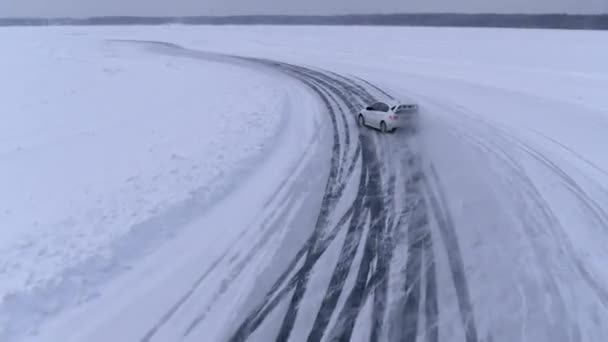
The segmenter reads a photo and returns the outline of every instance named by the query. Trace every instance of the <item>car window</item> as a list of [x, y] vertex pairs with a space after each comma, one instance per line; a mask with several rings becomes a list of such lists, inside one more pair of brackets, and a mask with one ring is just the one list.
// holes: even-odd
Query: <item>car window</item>
[[389, 110], [389, 106], [387, 104], [383, 103], [377, 103], [374, 107], [377, 111], [386, 112], [390, 111]]

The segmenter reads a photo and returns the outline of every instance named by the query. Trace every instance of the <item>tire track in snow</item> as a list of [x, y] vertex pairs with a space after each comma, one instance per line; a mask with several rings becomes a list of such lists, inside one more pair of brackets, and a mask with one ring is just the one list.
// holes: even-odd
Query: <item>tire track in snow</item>
[[[407, 142], [405, 151], [407, 163], [404, 167], [410, 174], [406, 184], [405, 194], [410, 197], [410, 203], [406, 205], [406, 213], [410, 213], [411, 218], [408, 224], [408, 247], [413, 246], [412, 251], [408, 248], [407, 263], [405, 270], [405, 279], [406, 299], [400, 322], [405, 322], [406, 328], [402, 329], [401, 333], [406, 335], [405, 340], [415, 339], [419, 336], [418, 327], [420, 311], [425, 315], [425, 328], [424, 335], [427, 341], [438, 341], [439, 319], [439, 304], [437, 300], [437, 290], [435, 260], [433, 248], [433, 240], [429, 224], [429, 217], [434, 218], [442, 239], [444, 249], [447, 254], [447, 260], [456, 294], [462, 324], [467, 342], [478, 341], [478, 332], [475, 323], [474, 313], [457, 236], [456, 230], [450, 216], [439, 178], [432, 165], [424, 167], [422, 163], [423, 157]], [[356, 79], [390, 99], [395, 99], [392, 95], [366, 80], [358, 78]], [[424, 285], [424, 302], [420, 299], [422, 287]], [[425, 284], [419, 284], [423, 279]], [[407, 323], [408, 317], [412, 321]]]
[[[326, 216], [324, 228], [310, 238], [272, 288], [259, 307], [250, 316], [254, 320], [247, 323], [249, 334], [265, 323], [265, 317], [282, 301], [291, 300], [291, 316], [283, 318], [284, 330], [277, 340], [287, 340], [298, 320], [298, 308], [306, 295], [310, 270], [298, 266], [306, 259], [310, 258], [311, 269], [322, 267], [316, 265], [339, 231], [350, 228], [355, 223], [367, 225], [366, 216], [381, 217], [385, 220], [383, 229], [372, 219], [366, 235], [364, 229], [359, 229], [361, 236], [352, 243], [361, 246], [364, 254], [360, 263], [351, 262], [347, 268], [346, 258], [341, 258], [331, 275], [334, 280], [323, 298], [332, 298], [316, 316], [321, 323], [314, 323], [308, 339], [324, 335], [328, 328], [338, 340], [350, 337], [357, 318], [370, 295], [374, 296], [372, 325], [370, 341], [382, 338], [385, 286], [392, 253], [400, 253], [392, 248], [380, 247], [392, 244], [391, 224], [386, 223], [402, 209], [403, 203], [396, 208], [390, 208], [383, 202], [368, 201], [367, 197], [376, 192], [368, 178], [374, 168], [364, 156], [367, 147], [376, 143], [374, 154], [377, 160], [382, 160], [376, 152], [386, 146], [384, 140], [371, 138], [362, 145], [362, 138], [352, 133], [349, 116], [360, 104], [372, 102], [373, 98], [366, 89], [373, 89], [389, 97], [382, 89], [364, 80], [358, 79], [367, 86], [358, 86], [352, 78], [276, 62], [264, 61], [270, 66], [281, 70], [299, 79], [310, 87], [329, 108], [333, 108], [335, 117], [331, 124], [339, 129], [334, 132], [334, 151], [338, 147], [339, 161], [332, 186], [325, 189], [333, 197], [322, 205]], [[424, 170], [413, 190], [411, 184], [406, 186], [406, 200], [418, 197], [419, 201], [409, 213], [411, 220], [397, 224], [395, 229], [404, 229], [408, 235], [407, 263], [404, 272], [406, 300], [401, 314], [411, 316], [410, 329], [403, 332], [416, 340], [438, 341], [440, 304], [437, 300], [437, 279], [433, 246], [446, 249], [448, 264], [456, 294], [461, 319], [467, 341], [476, 341], [478, 337], [456, 229], [451, 221], [440, 182], [434, 172]], [[601, 224], [606, 223], [606, 212], [563, 170], [537, 151], [521, 145], [522, 149], [561, 179], [572, 193]], [[340, 216], [335, 207], [341, 199], [352, 175], [359, 168], [368, 177], [359, 179], [359, 187], [355, 198], [341, 217], [338, 224], [331, 226], [329, 217]], [[532, 199], [543, 211], [549, 209], [527, 174], [515, 174], [530, 181], [523, 187], [523, 193], [538, 196]], [[604, 302], [607, 298], [605, 292], [585, 269], [579, 259], [579, 271]], [[357, 274], [354, 287], [350, 288], [340, 279]], [[334, 318], [348, 322], [339, 329], [330, 324]], [[379, 170], [385, 181], [395, 175], [389, 171]], [[552, 221], [553, 212], [544, 212], [546, 221]], [[432, 230], [437, 236], [433, 236], [428, 226], [438, 224], [438, 230]], [[301, 291], [300, 299], [294, 300], [297, 288]], [[346, 296], [346, 307], [338, 305]], [[544, 218], [535, 217], [532, 226]], [[384, 188], [381, 196], [390, 196]], [[339, 294], [331, 291], [340, 287]], [[552, 295], [559, 292], [553, 287]]]
[[[371, 321], [370, 341], [380, 341], [386, 329], [388, 277], [392, 258], [395, 252], [395, 230], [402, 229], [398, 221], [393, 225], [406, 203], [391, 203], [395, 195], [391, 185], [388, 190], [385, 181], [393, 184], [400, 175], [394, 170], [384, 170], [380, 150], [387, 147], [388, 141], [368, 130], [355, 130], [355, 114], [361, 106], [378, 100], [368, 89], [379, 92], [381, 97], [391, 97], [386, 92], [369, 82], [359, 79], [364, 85], [359, 84], [355, 79], [336, 74], [268, 60], [215, 55], [216, 59], [229, 58], [265, 66], [282, 72], [299, 80], [314, 92], [327, 110], [332, 127], [333, 143], [331, 150], [330, 171], [322, 199], [321, 209], [311, 236], [290, 262], [288, 268], [277, 279], [257, 306], [252, 309], [229, 337], [228, 341], [245, 341], [265, 322], [268, 315], [282, 303], [288, 301], [287, 311], [282, 320], [276, 337], [276, 341], [288, 341], [299, 318], [300, 305], [306, 296], [312, 271], [328, 266], [318, 265], [321, 257], [333, 243], [338, 233], [346, 229], [346, 237], [319, 310], [308, 336], [309, 341], [321, 340], [329, 329], [331, 340], [347, 340], [351, 338], [365, 302], [373, 295], [372, 312], [374, 317], [362, 317]], [[432, 234], [420, 234], [428, 229], [428, 215], [438, 215], [437, 211], [428, 210], [425, 201], [431, 194], [420, 194], [420, 188], [405, 187], [406, 198], [419, 198], [419, 203], [411, 210], [418, 217], [407, 225], [409, 235], [408, 264], [404, 273], [408, 288], [418, 287], [401, 311], [412, 315], [416, 306], [416, 315], [411, 321], [419, 322], [418, 313], [424, 304], [427, 341], [437, 342], [438, 308]], [[461, 312], [473, 312], [467, 297], [466, 283], [461, 263], [449, 263], [453, 274], [459, 275], [455, 281], [460, 302], [468, 303]], [[141, 341], [149, 341], [201, 284], [195, 284], [193, 288]], [[476, 339], [474, 324], [469, 321], [463, 323], [467, 332], [467, 342]], [[187, 329], [183, 337], [195, 330], [204, 317], [196, 316]], [[354, 198], [345, 198], [345, 189], [356, 184]], [[342, 214], [335, 209], [339, 202], [349, 203]], [[355, 281], [351, 288], [346, 287], [348, 276], [354, 276]], [[359, 264], [353, 264], [357, 250], [362, 252]], [[247, 266], [246, 262], [237, 264], [236, 275]], [[360, 167], [361, 174], [358, 180], [351, 177]], [[269, 221], [278, 221], [283, 215], [278, 214], [277, 219], [268, 216]], [[409, 332], [415, 340], [421, 335]], [[207, 54], [201, 53], [199, 58], [207, 58]], [[257, 253], [254, 247], [248, 255]], [[338, 308], [342, 298], [345, 303]], [[338, 321], [330, 327], [332, 320]], [[167, 48], [180, 49], [169, 45]]]
[[[385, 222], [385, 233], [378, 235], [377, 244], [378, 254], [375, 266], [375, 273], [384, 275], [378, 281], [377, 285], [373, 289], [372, 325], [370, 335], [370, 342], [375, 342], [380, 341], [385, 327], [385, 322], [388, 306], [388, 298], [389, 278], [391, 262], [394, 250], [394, 240], [393, 235], [395, 215], [390, 215]], [[387, 212], [396, 213], [395, 204], [395, 197], [396, 175], [391, 173], [387, 185], [387, 197], [385, 201], [385, 207]]]
[[[289, 337], [297, 315], [297, 310], [304, 294], [306, 291], [306, 284], [308, 281], [308, 276], [307, 276], [314, 265], [319, 258], [320, 254], [314, 255], [309, 251], [307, 259], [304, 263], [304, 273], [300, 274], [300, 278], [298, 284], [302, 284], [299, 288], [296, 286], [288, 309], [278, 334], [277, 340], [280, 341], [287, 340]], [[314, 72], [310, 72], [307, 74], [315, 74], [313, 81], [322, 86], [328, 87], [330, 91], [343, 101], [348, 101], [348, 97], [343, 94], [347, 91], [337, 89], [337, 87], [331, 84], [331, 80], [327, 80], [326, 76], [317, 77], [320, 75]], [[243, 330], [252, 330], [246, 328], [242, 325], [231, 339], [232, 341], [237, 340], [241, 340], [249, 334], [243, 334]], [[363, 162], [364, 168], [372, 164], [376, 169], [375, 174], [377, 179], [380, 174], [379, 163], [377, 160], [373, 163]], [[363, 266], [367, 269], [367, 265], [371, 265], [372, 255], [370, 255], [370, 248], [368, 248], [368, 257], [364, 259]], [[365, 190], [367, 184], [362, 181], [361, 180], [360, 185], [361, 190], [357, 196], [360, 197], [366, 193], [362, 192]], [[362, 300], [362, 295], [355, 290], [350, 298]], [[334, 273], [334, 281], [340, 283], [340, 272]], [[323, 310], [321, 310], [319, 318], [316, 322], [322, 322], [327, 319], [323, 317]], [[321, 331], [313, 328], [311, 332], [311, 338], [314, 339], [315, 334], [317, 334]], [[324, 95], [323, 92], [318, 89], [312, 88], [323, 99]], [[362, 150], [372, 145], [371, 144], [364, 144], [358, 144]], [[378, 208], [378, 204], [380, 204], [379, 210], [381, 210], [382, 203], [377, 200], [377, 204], [373, 206], [377, 212]], [[365, 280], [367, 280], [369, 272], [361, 272], [362, 275], [365, 275]], [[351, 227], [357, 227], [357, 222], [351, 221]], [[349, 238], [344, 246], [347, 246], [353, 242]], [[370, 230], [370, 234], [377, 234], [377, 229]], [[299, 73], [298, 77], [302, 75], [302, 68], [298, 68]], [[325, 296], [329, 299], [326, 303], [331, 303], [331, 296]], [[306, 80], [306, 84], [311, 85], [310, 80]], [[371, 253], [375, 259], [375, 253], [372, 249]], [[365, 212], [359, 209], [358, 209], [360, 215]], [[372, 151], [370, 155], [375, 156], [376, 154]], [[326, 99], [322, 101], [326, 103], [330, 101]], [[325, 324], [317, 323], [317, 327]], [[363, 156], [369, 155], [362, 151]], [[352, 103], [349, 108], [355, 108]], [[335, 269], [340, 270], [340, 264]], [[347, 90], [353, 86], [346, 86]], [[352, 232], [357, 232], [357, 229], [353, 229]], [[367, 287], [364, 283], [363, 290]], [[365, 176], [365, 170], [361, 173]], [[369, 101], [369, 99], [365, 99], [364, 101]], [[359, 201], [355, 200], [355, 204]], [[325, 304], [326, 308], [329, 304]], [[368, 240], [373, 242], [373, 239]], [[250, 325], [246, 323], [245, 326]], [[317, 237], [313, 237], [315, 240]], [[377, 216], [382, 217], [382, 215]]]
[[331, 317], [334, 312], [343, 289], [344, 284], [348, 275], [360, 242], [364, 223], [365, 219], [363, 213], [368, 214], [363, 210], [367, 181], [366, 183], [367, 173], [365, 168], [361, 175], [361, 179], [359, 189], [353, 210], [359, 214], [352, 219], [343, 244], [342, 249], [333, 273], [327, 290], [307, 340], [311, 342], [321, 340], [330, 321]]
[[454, 285], [457, 295], [458, 305], [462, 323], [464, 327], [466, 340], [468, 342], [474, 342], [478, 341], [478, 336], [475, 324], [475, 319], [467, 282], [464, 270], [464, 265], [456, 232], [453, 222], [447, 210], [447, 205], [443, 194], [439, 179], [435, 170], [431, 166], [431, 176], [437, 192], [436, 198], [433, 190], [428, 182], [426, 184], [430, 204], [437, 222], [444, 246], [448, 256], [448, 261]]
[[[438, 314], [437, 289], [435, 271], [435, 260], [433, 248], [433, 238], [430, 228], [430, 213], [427, 202], [428, 195], [424, 186], [425, 175], [420, 164], [420, 158], [414, 153], [408, 150], [407, 163], [408, 176], [405, 185], [405, 193], [407, 194], [404, 211], [407, 219], [403, 224], [407, 232], [407, 252], [406, 265], [403, 271], [405, 282], [402, 290], [401, 307], [392, 320], [394, 334], [390, 336], [390, 340], [401, 341], [414, 341], [419, 335], [426, 336], [426, 341], [433, 342], [438, 341]], [[425, 325], [423, 332], [419, 331], [421, 316], [423, 313]]]
[[[301, 278], [299, 283], [295, 290], [278, 334], [277, 341], [285, 341], [289, 338], [296, 320], [298, 309], [305, 293], [309, 277], [307, 276]], [[344, 246], [347, 256], [356, 251], [361, 240], [360, 236], [361, 228], [359, 225], [360, 217], [355, 216], [355, 220], [351, 221], [351, 229], [348, 230]], [[329, 292], [338, 293], [337, 299], [346, 278], [352, 262], [352, 257], [340, 261], [336, 267], [337, 276], [332, 278], [338, 284], [330, 284]], [[349, 101], [344, 94], [344, 90], [337, 89], [326, 77], [318, 73], [312, 71], [307, 74], [313, 74], [315, 81], [328, 88], [328, 92], [332, 92], [343, 101]], [[314, 258], [309, 258], [309, 263], [305, 262], [306, 274], [309, 275], [320, 256], [315, 254]], [[324, 334], [313, 326], [309, 340], [314, 340], [314, 334]], [[317, 322], [322, 322], [325, 320], [322, 313], [325, 312], [322, 306], [321, 312], [321, 316]], [[364, 167], [363, 176], [365, 175], [365, 167], [371, 164], [365, 159], [363, 163]], [[365, 189], [365, 183], [360, 182], [360, 188]], [[340, 289], [336, 291], [331, 286], [333, 285]], [[365, 150], [366, 145], [361, 143], [362, 149]], [[358, 210], [361, 216], [364, 211]], [[363, 160], [367, 157], [363, 152]], [[329, 296], [329, 302], [324, 303], [331, 303], [332, 300]], [[297, 69], [302, 72], [302, 67]], [[319, 323], [320, 327], [325, 324]], [[354, 204], [357, 205], [357, 199]], [[346, 119], [345, 115], [341, 116]], [[351, 238], [355, 238], [354, 242]], [[352, 106], [346, 106], [352, 108]]]
[[[365, 244], [364, 253], [355, 284], [338, 316], [338, 322], [334, 325], [339, 330], [333, 330], [330, 340], [348, 340], [351, 336], [355, 320], [359, 314], [362, 306], [373, 289], [387, 277], [386, 273], [382, 274], [377, 271], [371, 274], [371, 263], [377, 256], [377, 249], [372, 241], [378, 238], [378, 230], [370, 227]], [[421, 267], [417, 268], [415, 265], [416, 257], [421, 264], [423, 256], [427, 265], [425, 273], [426, 284], [425, 293], [425, 308], [427, 327], [425, 333], [428, 341], [436, 341], [438, 337], [438, 310], [434, 258], [430, 234], [426, 234], [422, 250], [427, 252], [411, 258], [415, 262], [408, 267], [410, 274], [409, 279], [420, 279], [422, 275], [413, 275], [417, 269], [421, 273]], [[453, 276], [465, 333], [468, 341], [477, 341], [477, 334], [473, 319], [472, 308], [468, 294], [468, 288], [464, 276], [464, 272], [458, 248], [454, 249], [454, 245], [457, 241], [443, 244], [447, 248], [455, 252], [447, 252], [451, 259], [455, 254], [457, 261], [449, 263]], [[323, 330], [335, 310], [335, 303], [340, 296], [335, 294], [332, 281], [325, 298], [330, 298], [322, 305], [308, 340], [313, 341], [323, 336]], [[282, 324], [277, 341], [284, 341], [288, 339], [296, 317], [297, 310], [293, 310], [288, 325]], [[342, 83], [343, 87], [356, 94], [366, 103], [374, 101], [374, 97], [368, 93]], [[371, 340], [378, 338], [382, 319], [378, 319], [379, 324], [373, 323]], [[341, 279], [345, 276], [340, 275], [340, 260], [336, 268], [339, 272], [333, 274], [334, 279]], [[301, 300], [301, 296], [296, 301], [289, 304], [294, 309]], [[332, 92], [342, 94], [335, 86], [330, 86]], [[348, 101], [347, 97], [343, 95], [337, 95], [343, 101]], [[419, 307], [420, 304], [420, 291], [416, 300]], [[386, 219], [386, 211], [378, 216]], [[387, 269], [381, 267], [379, 272], [383, 272]], [[378, 165], [376, 152], [376, 162], [370, 165]], [[333, 82], [340, 85], [340, 81], [334, 80]], [[365, 146], [373, 145], [368, 141]], [[427, 215], [426, 208], [421, 210]], [[325, 85], [333, 83], [329, 80]], [[436, 210], [435, 215], [440, 214]], [[334, 309], [328, 309], [328, 305]], [[369, 278], [369, 282], [364, 282]]]
[[[420, 336], [424, 336], [427, 342], [438, 342], [438, 320], [439, 310], [438, 306], [435, 261], [433, 246], [433, 238], [430, 228], [429, 216], [435, 214], [428, 207], [427, 200], [434, 195], [425, 188], [426, 175], [423, 166], [421, 156], [409, 142], [405, 140], [403, 149], [399, 151], [406, 162], [399, 167], [406, 173], [404, 193], [406, 197], [400, 215], [394, 214], [399, 218], [396, 225], [396, 231], [386, 235], [395, 239], [400, 230], [407, 226], [407, 237], [408, 245], [406, 266], [402, 272], [405, 280], [401, 308], [397, 310], [397, 314], [390, 318], [393, 325], [399, 327], [397, 335], [389, 335], [389, 340], [402, 341], [416, 340]], [[395, 99], [390, 94], [373, 84], [361, 78], [356, 79], [388, 99]], [[421, 333], [418, 328], [420, 319], [420, 314], [424, 314], [425, 330]], [[377, 327], [372, 326], [372, 335], [369, 341], [374, 341], [378, 339]], [[395, 249], [394, 241], [392, 246], [388, 249], [391, 259]], [[381, 147], [384, 150], [390, 150], [391, 141]], [[397, 155], [395, 151], [391, 151], [389, 159]], [[402, 217], [407, 217], [405, 223]]]
[[[280, 294], [281, 298], [289, 291], [293, 290], [291, 302], [282, 324], [278, 339], [287, 339], [290, 333], [296, 318], [299, 302], [306, 291], [306, 286], [311, 272], [314, 266], [327, 247], [322, 238], [328, 222], [328, 216], [336, 201], [339, 197], [332, 191], [338, 181], [336, 180], [338, 173], [330, 173], [330, 177], [317, 223], [312, 235], [304, 249], [298, 254], [302, 257], [306, 254], [303, 266], [289, 282], [289, 286], [283, 288]], [[243, 341], [260, 325], [270, 310], [264, 310], [264, 304], [247, 317], [229, 340], [234, 341]], [[335, 118], [335, 108], [330, 99], [314, 81], [316, 80], [302, 79], [302, 73], [296, 73], [295, 77], [300, 79], [316, 93], [325, 105], [331, 116]], [[332, 157], [332, 169], [337, 170], [340, 159], [340, 154], [334, 146], [334, 153]], [[276, 298], [270, 303], [276, 306], [278, 301], [272, 290], [282, 287], [280, 283], [276, 283], [265, 298]], [[337, 121], [332, 119], [334, 126], [334, 144], [339, 144]], [[356, 162], [356, 156], [350, 165], [354, 168]], [[278, 64], [283, 68], [290, 69], [282, 64]], [[285, 278], [279, 280], [284, 283]]]
[[[575, 251], [571, 241], [565, 234], [565, 230], [555, 213], [537, 186], [517, 160], [512, 156], [507, 146], [512, 146], [521, 151], [544, 167], [562, 182], [565, 188], [589, 214], [588, 216], [594, 219], [597, 225], [608, 229], [608, 212], [589, 196], [585, 191], [569, 174], [543, 153], [521, 138], [471, 112], [465, 108], [458, 108], [457, 112], [467, 118], [481, 124], [487, 131], [493, 133], [486, 138], [476, 137], [470, 134], [461, 133], [476, 144], [480, 146], [500, 159], [505, 160], [513, 174], [519, 179], [518, 183], [522, 191], [526, 191], [526, 197], [531, 200], [540, 213], [540, 217], [528, 218], [525, 224], [532, 230], [539, 230], [534, 225], [548, 228], [572, 258], [573, 271], [578, 273], [596, 295], [604, 307], [608, 309], [608, 292], [592, 275]], [[565, 310], [566, 306], [557, 285], [558, 281], [553, 276], [549, 276], [551, 282], [547, 286], [551, 288], [560, 306]], [[537, 252], [541, 248], [533, 248], [539, 260], [545, 263], [544, 257]], [[436, 104], [447, 110], [453, 110], [458, 106], [448, 107], [442, 104]], [[535, 238], [531, 236], [530, 241], [534, 242]], [[584, 162], [588, 163], [585, 159], [579, 156]], [[604, 193], [604, 189], [598, 186]], [[546, 264], [543, 268], [549, 268]]]
[[[323, 93], [324, 89], [315, 84], [311, 80], [300, 77], [302, 82], [309, 86], [325, 104], [333, 127], [333, 145], [332, 149], [329, 175], [323, 197], [320, 213], [317, 220], [317, 227], [305, 247], [298, 253], [290, 266], [295, 267], [301, 258], [312, 249], [318, 249], [317, 243], [318, 235], [327, 225], [328, 217], [345, 186], [337, 181], [340, 176], [340, 169], [347, 169], [346, 177], [351, 177], [359, 160], [360, 145], [356, 146], [350, 165], [346, 168], [340, 165], [341, 148], [348, 149], [349, 141], [345, 143], [340, 141], [341, 135], [339, 124], [343, 125], [342, 130], [348, 130], [348, 123], [343, 119], [339, 122], [338, 112], [330, 102], [331, 98]], [[223, 261], [230, 251], [228, 250], [194, 283], [186, 294], [179, 299], [139, 341], [147, 342], [152, 340], [160, 329], [164, 327], [181, 308], [186, 302], [190, 300], [210, 273]], [[252, 59], [211, 54], [185, 49], [173, 44], [165, 44], [161, 42], [138, 42], [149, 44], [159, 45], [168, 49], [173, 53], [187, 52], [187, 56], [202, 59], [209, 59], [233, 63], [240, 61], [251, 63]], [[266, 298], [265, 305], [258, 310], [262, 317], [274, 307], [286, 292], [294, 286], [294, 282], [290, 282], [287, 286], [283, 286], [283, 281], [290, 274], [289, 269], [281, 277], [273, 288], [273, 292], [281, 289], [282, 296]], [[193, 319], [182, 336], [187, 337], [197, 326], [207, 314], [204, 312]], [[247, 260], [242, 263], [238, 263], [231, 273], [231, 278], [235, 279], [246, 266]], [[350, 208], [339, 223], [338, 227], [344, 225], [344, 220], [353, 215]], [[307, 272], [298, 272], [296, 279], [303, 279], [307, 277]], [[248, 256], [252, 256], [256, 249], [254, 245]], [[267, 61], [253, 61], [257, 63], [267, 64]], [[268, 217], [267, 219], [276, 221], [276, 218]], [[259, 321], [259, 317], [255, 317], [255, 321]], [[278, 214], [279, 219], [283, 216]], [[281, 187], [288, 185], [284, 183]], [[334, 231], [334, 236], [338, 233]], [[222, 294], [222, 289], [218, 295]], [[254, 329], [258, 326], [254, 324]], [[332, 240], [333, 236], [329, 235]]]
[[[365, 197], [365, 204], [370, 216], [370, 223], [363, 251], [354, 286], [349, 293], [345, 303], [338, 317], [338, 321], [334, 326], [340, 327], [339, 331], [334, 330], [331, 338], [345, 341], [350, 339], [356, 319], [367, 297], [366, 290], [369, 286], [368, 281], [371, 273], [372, 265], [378, 254], [378, 240], [382, 239], [381, 235], [385, 233], [386, 223], [384, 212], [384, 194], [381, 186], [382, 181], [379, 167], [375, 167], [367, 170], [367, 183], [363, 186], [367, 189]], [[331, 307], [325, 307], [325, 299], [317, 319], [322, 318], [325, 324], [321, 326], [313, 325], [313, 329], [307, 341], [318, 341], [323, 335], [328, 322], [335, 309], [348, 274], [344, 272], [349, 270], [359, 244], [351, 249], [351, 254], [339, 259], [335, 270], [332, 276], [333, 281], [338, 274], [339, 284], [330, 283], [326, 295], [332, 297]], [[378, 161], [374, 160], [375, 154], [370, 141], [365, 141], [368, 137], [362, 136], [364, 165], [377, 165]]]
[[405, 283], [403, 291], [405, 296], [397, 321], [401, 321], [401, 329], [398, 335], [393, 337], [395, 340], [412, 341], [416, 340], [418, 333], [419, 310], [421, 299], [421, 281], [424, 241], [430, 233], [428, 226], [428, 212], [419, 187], [422, 175], [414, 171], [406, 183], [406, 193], [411, 194], [406, 200], [406, 207], [408, 211], [409, 218], [407, 224], [407, 238], [408, 242], [406, 267], [404, 271]]
[[[383, 201], [370, 202], [370, 208], [375, 207], [373, 218], [376, 214], [384, 223], [382, 228], [371, 226], [365, 239], [364, 255], [359, 266], [355, 283], [348, 295], [345, 303], [337, 317], [338, 323], [333, 325], [340, 328], [332, 330], [330, 340], [346, 340], [350, 339], [357, 318], [363, 305], [372, 291], [376, 292], [377, 286], [387, 281], [387, 260], [391, 259], [392, 248], [388, 248], [387, 256], [382, 259], [378, 257], [378, 241], [386, 241], [390, 236], [386, 230], [386, 212]], [[410, 281], [407, 286], [413, 283], [420, 288], [419, 279], [424, 278], [426, 282], [424, 303], [426, 318], [426, 335], [428, 341], [438, 341], [438, 314], [437, 291], [431, 235], [429, 231], [421, 242], [414, 242], [412, 251], [421, 251], [412, 254], [406, 276]], [[330, 282], [328, 289], [307, 340], [316, 341], [322, 338], [331, 319], [335, 312], [338, 301], [342, 294], [347, 274], [345, 270], [352, 268], [352, 253], [357, 250], [352, 245], [352, 240], [347, 237]], [[466, 283], [462, 263], [450, 262], [455, 285], [461, 309], [463, 325], [468, 341], [476, 341], [477, 337]], [[362, 88], [328, 76], [317, 72], [305, 72], [304, 74], [312, 75], [315, 83], [326, 88], [344, 102], [353, 100], [344, 94], [345, 90], [358, 96], [363, 103], [374, 102], [375, 98]], [[294, 293], [285, 318], [278, 333], [277, 341], [287, 341], [297, 318], [297, 309], [306, 291], [304, 286], [301, 291]], [[385, 293], [380, 287], [378, 298], [374, 300], [374, 316], [370, 340], [374, 341], [378, 339], [381, 332]], [[413, 320], [417, 323], [418, 310], [421, 301], [419, 288], [417, 296], [411, 296], [404, 310], [413, 312], [412, 307], [416, 307]], [[375, 162], [370, 164], [364, 159], [363, 169], [373, 164], [380, 175], [378, 153], [374, 150]], [[415, 232], [422, 222], [428, 226], [428, 218], [419, 220], [411, 226], [411, 232]], [[424, 217], [429, 214], [425, 205], [418, 215]], [[374, 146], [373, 142], [369, 138], [362, 146]], [[421, 264], [424, 260], [426, 265], [423, 278]], [[418, 196], [422, 199], [421, 190], [417, 188]], [[365, 184], [361, 180], [360, 185], [370, 187], [371, 184]], [[372, 274], [372, 267], [374, 260], [376, 268]], [[453, 243], [449, 243], [445, 249], [453, 247]], [[360, 135], [360, 141], [366, 137]], [[359, 236], [358, 243], [363, 243]], [[350, 105], [351, 110], [357, 107]], [[351, 220], [351, 228], [355, 226]], [[297, 71], [303, 71], [300, 66]], [[413, 300], [416, 305], [410, 305]], [[417, 239], [414, 235], [411, 240]], [[414, 338], [418, 335], [415, 331]]]

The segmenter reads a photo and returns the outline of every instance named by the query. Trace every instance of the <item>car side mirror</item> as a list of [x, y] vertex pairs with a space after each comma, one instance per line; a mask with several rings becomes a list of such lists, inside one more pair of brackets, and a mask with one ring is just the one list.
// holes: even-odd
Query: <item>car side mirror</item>
[[372, 109], [372, 107], [367, 107], [366, 110], [371, 111]]

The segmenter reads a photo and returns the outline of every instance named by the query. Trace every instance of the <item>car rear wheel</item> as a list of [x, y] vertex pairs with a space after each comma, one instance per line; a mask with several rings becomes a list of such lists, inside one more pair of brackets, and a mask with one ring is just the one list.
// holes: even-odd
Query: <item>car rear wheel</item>
[[381, 123], [381, 132], [383, 133], [387, 133], [388, 129], [387, 131], [387, 126], [385, 122], [383, 120]]
[[365, 124], [365, 120], [362, 114], [359, 114], [358, 121], [359, 126], [363, 127]]

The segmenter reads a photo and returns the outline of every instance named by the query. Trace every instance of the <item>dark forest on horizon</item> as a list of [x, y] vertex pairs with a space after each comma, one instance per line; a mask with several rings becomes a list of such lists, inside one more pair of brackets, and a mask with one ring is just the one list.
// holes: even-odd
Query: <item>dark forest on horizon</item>
[[174, 24], [197, 25], [356, 25], [379, 26], [420, 26], [443, 27], [484, 27], [507, 28], [538, 28], [608, 30], [608, 14], [602, 15], [535, 14], [459, 14], [441, 13], [437, 14], [421, 13], [419, 14], [379, 14], [357, 15], [307, 16], [269, 15], [225, 16], [152, 17], [117, 16], [81, 18], [55, 18], [51, 19], [39, 18], [0, 18], [0, 26], [38, 26], [61, 25], [159, 25]]

